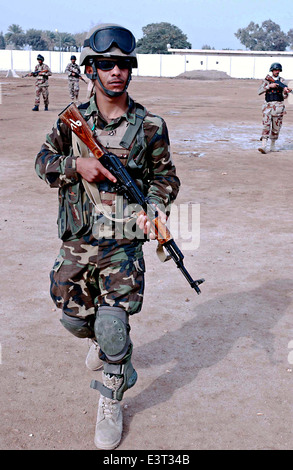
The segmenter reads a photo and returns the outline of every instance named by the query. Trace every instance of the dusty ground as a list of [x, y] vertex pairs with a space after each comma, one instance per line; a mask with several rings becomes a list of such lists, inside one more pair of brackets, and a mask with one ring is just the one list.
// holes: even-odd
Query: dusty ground
[[[258, 80], [199, 80], [134, 78], [130, 86], [130, 95], [167, 120], [174, 157], [182, 183], [178, 204], [199, 202], [201, 213], [200, 248], [185, 251], [185, 263], [193, 276], [206, 278], [200, 297], [193, 292], [173, 263], [161, 264], [155, 256], [155, 244], [145, 246], [147, 285], [143, 312], [132, 319], [133, 361], [139, 377], [136, 386], [124, 395], [124, 434], [119, 450], [275, 449], [280, 450], [292, 449], [292, 367], [293, 332], [292, 311], [293, 271], [292, 264], [293, 108], [288, 105], [277, 153], [263, 155], [256, 151], [261, 129], [261, 97], [257, 96]], [[98, 394], [89, 387], [91, 379], [99, 375], [87, 370], [84, 364], [89, 342], [72, 337], [62, 326], [49, 296], [49, 272], [59, 249], [56, 224], [57, 210], [57, 194], [36, 177], [34, 170], [34, 158], [58, 114], [69, 102], [65, 77], [50, 77], [50, 111], [33, 113], [34, 79], [6, 78], [2, 73], [1, 138], [1, 282], [0, 449], [95, 449], [93, 442]], [[81, 82], [81, 100], [86, 98], [86, 86]]]

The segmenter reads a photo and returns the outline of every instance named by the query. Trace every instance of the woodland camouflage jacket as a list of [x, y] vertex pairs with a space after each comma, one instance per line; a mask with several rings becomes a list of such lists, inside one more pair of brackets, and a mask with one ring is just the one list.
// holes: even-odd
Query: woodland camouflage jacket
[[[59, 188], [59, 237], [65, 240], [81, 236], [91, 231], [93, 221], [92, 218], [93, 208], [83, 186], [80, 175], [76, 171], [76, 159], [79, 155], [73, 155], [71, 130], [58, 118], [50, 134], [47, 135], [46, 140], [36, 158], [35, 166], [37, 174], [52, 187]], [[145, 116], [141, 126], [130, 146], [126, 167], [143, 190], [144, 194], [157, 204], [167, 207], [176, 197], [179, 190], [180, 182], [176, 174], [176, 170], [171, 158], [168, 132], [165, 120], [145, 110]], [[128, 125], [135, 124], [137, 119], [137, 110], [143, 107], [128, 97], [128, 110], [120, 117], [108, 123], [102, 117], [97, 107], [94, 94], [89, 101], [79, 106], [81, 112], [87, 120], [91, 119], [97, 129], [109, 132], [116, 129], [126, 120]]]

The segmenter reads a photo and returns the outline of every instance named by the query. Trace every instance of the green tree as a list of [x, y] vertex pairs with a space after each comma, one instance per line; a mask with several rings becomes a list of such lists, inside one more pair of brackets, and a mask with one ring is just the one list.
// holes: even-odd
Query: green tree
[[156, 54], [154, 53], [167, 54], [168, 52], [167, 44], [169, 44], [171, 48], [186, 49], [191, 49], [191, 44], [187, 41], [187, 37], [178, 27], [166, 22], [162, 22], [160, 23], [155, 23], [149, 24], [142, 28], [143, 33], [143, 37], [137, 41], [137, 53], [149, 53]]
[[258, 50], [265, 51], [269, 50], [276, 51], [284, 51], [290, 43], [288, 35], [283, 32], [278, 24], [269, 19], [263, 22], [261, 26], [251, 21], [246, 28], [241, 28], [234, 34], [237, 38], [247, 49], [256, 51]]
[[5, 39], [6, 43], [16, 49], [21, 49], [26, 43], [26, 35], [23, 30], [19, 25], [13, 24], [9, 26], [8, 31], [5, 35]]
[[0, 33], [0, 49], [5, 49], [6, 45], [4, 36], [2, 30]]
[[60, 50], [60, 46], [62, 51], [68, 51], [72, 50], [76, 48], [76, 42], [74, 36], [68, 33], [64, 32], [59, 32], [61, 33], [57, 33], [56, 38], [57, 39], [56, 44], [59, 50]]
[[83, 33], [78, 33], [74, 34], [75, 41], [76, 45], [76, 49], [77, 51], [81, 51], [82, 48], [84, 43], [85, 37], [86, 39], [87, 32], [81, 32]]
[[292, 50], [293, 48], [293, 29], [290, 29], [287, 34], [289, 45]]
[[26, 31], [26, 43], [30, 46], [31, 46], [33, 50], [37, 50], [41, 51], [48, 50], [48, 43], [44, 37], [43, 34], [43, 30], [30, 29]]
[[57, 37], [56, 33], [53, 32], [48, 30], [44, 30], [46, 31], [42, 31], [42, 38], [46, 41], [48, 50], [54, 50], [55, 47], [57, 43]]

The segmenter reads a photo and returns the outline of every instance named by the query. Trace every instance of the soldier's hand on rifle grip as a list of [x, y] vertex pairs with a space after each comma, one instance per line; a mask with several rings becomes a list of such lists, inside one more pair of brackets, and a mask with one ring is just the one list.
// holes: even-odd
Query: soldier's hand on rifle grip
[[97, 183], [102, 181], [108, 179], [114, 183], [118, 182], [116, 179], [96, 158], [84, 158], [80, 157], [76, 159], [76, 171], [87, 181], [91, 183]]
[[[138, 216], [137, 219], [137, 224], [144, 234], [149, 234], [150, 239], [154, 240], [156, 238], [155, 234], [150, 231], [152, 226], [151, 222], [147, 216], [144, 211], [141, 211]], [[158, 217], [159, 217], [162, 224], [165, 225], [167, 221], [167, 218], [165, 214], [158, 208], [157, 207]]]

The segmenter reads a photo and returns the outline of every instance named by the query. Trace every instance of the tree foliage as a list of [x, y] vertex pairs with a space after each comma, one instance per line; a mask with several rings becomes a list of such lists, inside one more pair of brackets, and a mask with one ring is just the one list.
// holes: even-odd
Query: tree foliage
[[290, 39], [289, 35], [284, 33], [281, 29], [279, 25], [269, 19], [263, 22], [260, 26], [252, 21], [249, 24], [246, 28], [240, 28], [235, 34], [236, 38], [248, 49], [254, 51], [283, 51], [292, 43], [292, 39]]
[[18, 25], [12, 23], [9, 27], [7, 32], [1, 41], [1, 34], [0, 37], [0, 48], [5, 49], [6, 45], [10, 48], [21, 49], [28, 47], [34, 50], [52, 50], [73, 51], [77, 51], [81, 49], [86, 33], [79, 33], [75, 35], [65, 32], [51, 31], [47, 30], [45, 31], [32, 28], [24, 32], [22, 28]]
[[142, 28], [143, 33], [143, 37], [137, 41], [137, 53], [150, 53], [154, 54], [158, 53], [163, 54], [168, 54], [168, 49], [167, 44], [172, 48], [185, 49], [191, 49], [191, 44], [187, 41], [187, 37], [178, 27], [166, 22], [162, 22], [160, 23], [155, 23], [149, 24]]
[[[0, 49], [10, 48], [19, 49], [30, 48], [34, 50], [49, 50], [80, 51], [87, 33], [83, 32], [72, 34], [65, 32], [39, 30], [31, 28], [25, 32], [18, 24], [11, 24], [8, 29], [6, 34], [0, 33]], [[265, 21], [260, 25], [251, 21], [246, 28], [241, 28], [234, 34], [248, 50], [257, 51], [257, 50], [264, 51], [270, 50], [275, 51], [284, 51], [288, 47], [293, 48], [293, 28], [289, 30], [287, 34], [282, 31], [279, 25], [269, 19]], [[187, 36], [176, 26], [166, 22], [148, 24], [142, 28], [143, 33], [143, 37], [137, 41], [137, 53], [168, 54], [168, 47], [176, 49], [191, 49], [191, 43], [187, 40]], [[201, 47], [204, 49], [215, 49], [206, 44]]]
[[30, 29], [26, 31], [26, 44], [30, 46], [34, 50], [40, 50], [38, 51], [47, 50], [48, 48], [48, 43], [43, 35], [42, 30]]
[[9, 26], [8, 31], [5, 35], [5, 40], [8, 45], [10, 45], [16, 49], [21, 49], [26, 43], [26, 35], [22, 28], [19, 25], [13, 24]]
[[6, 45], [5, 39], [2, 30], [0, 33], [0, 49], [5, 49]]

